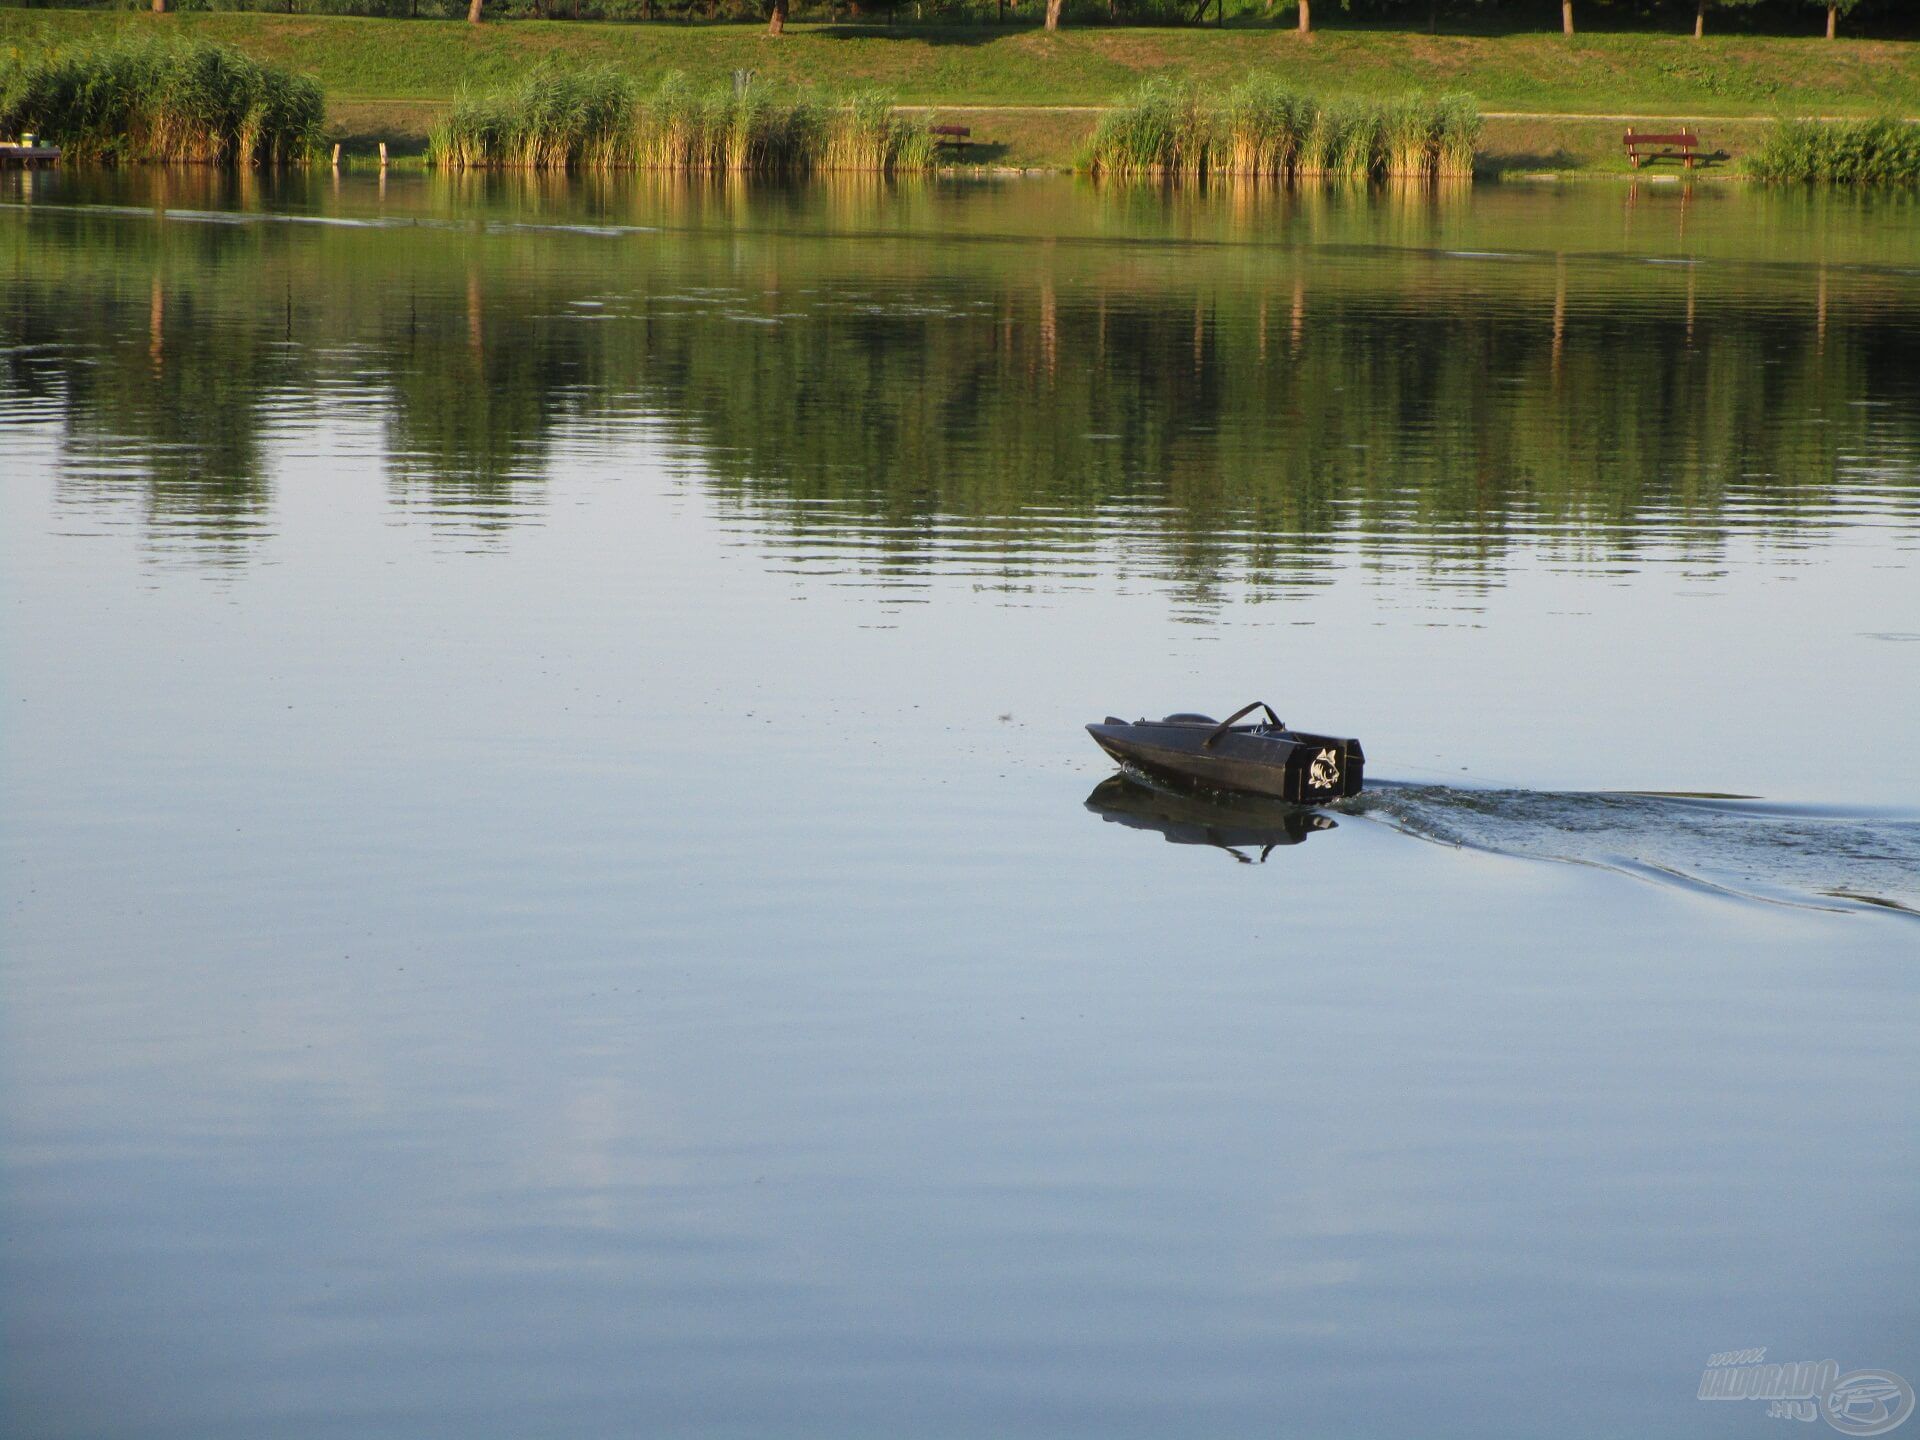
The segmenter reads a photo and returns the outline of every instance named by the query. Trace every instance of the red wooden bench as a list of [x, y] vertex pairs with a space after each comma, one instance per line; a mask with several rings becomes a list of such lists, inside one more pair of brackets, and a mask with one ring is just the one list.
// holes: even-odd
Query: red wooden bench
[[1701, 146], [1698, 137], [1690, 131], [1662, 134], [1636, 132], [1629, 126], [1623, 138], [1630, 165], [1637, 170], [1644, 159], [1677, 158], [1689, 169], [1693, 168], [1695, 155]]

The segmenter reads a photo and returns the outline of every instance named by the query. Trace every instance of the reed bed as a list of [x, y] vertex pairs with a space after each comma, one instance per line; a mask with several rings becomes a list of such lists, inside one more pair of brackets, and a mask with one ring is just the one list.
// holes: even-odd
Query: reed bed
[[1222, 151], [1225, 167], [1238, 174], [1279, 175], [1295, 173], [1301, 164], [1304, 146], [1317, 109], [1314, 101], [1270, 76], [1253, 75], [1227, 95], [1222, 121], [1224, 136]]
[[810, 96], [769, 85], [723, 86], [703, 90], [674, 73], [641, 105], [634, 122], [634, 146], [626, 163], [648, 168], [737, 172], [786, 172], [811, 168], [822, 124], [819, 106]]
[[1920, 183], [1920, 125], [1885, 116], [1877, 119], [1827, 122], [1804, 119], [1781, 119], [1770, 128], [1757, 150], [1745, 161], [1748, 172], [1759, 179], [1780, 182], [1817, 182], [1859, 185]]
[[544, 169], [602, 168], [615, 162], [630, 143], [636, 92], [630, 80], [609, 68], [568, 69], [543, 65], [505, 93], [483, 96], [463, 96], [430, 134], [428, 152], [431, 162], [456, 168], [502, 167]]
[[96, 46], [52, 50], [0, 60], [0, 135], [33, 132], [60, 146], [70, 159], [101, 162], [188, 162], [236, 165], [271, 165], [309, 161], [319, 149], [325, 129], [325, 104], [317, 83], [278, 66], [259, 62], [231, 47], [202, 41], [178, 42], [130, 38]]
[[1255, 75], [1215, 100], [1190, 84], [1165, 77], [1147, 81], [1103, 116], [1082, 158], [1082, 167], [1097, 174], [1179, 176], [1233, 175], [1282, 180], [1325, 178], [1364, 182], [1391, 177], [1430, 179], [1471, 175], [1481, 119], [1472, 97], [1453, 93], [1431, 99], [1418, 94], [1397, 100], [1320, 99], [1295, 90], [1273, 76]]
[[926, 121], [907, 118], [894, 109], [888, 94], [868, 90], [850, 95], [825, 110], [819, 143], [819, 159], [814, 168], [832, 171], [863, 172], [925, 172], [935, 167], [936, 145]]
[[1203, 104], [1196, 86], [1168, 76], [1147, 80], [1100, 119], [1089, 145], [1088, 169], [1118, 176], [1145, 174], [1202, 175], [1211, 168], [1222, 137], [1216, 118]]
[[464, 97], [429, 137], [428, 162], [451, 168], [615, 169], [621, 168], [748, 173], [860, 170], [891, 173], [930, 169], [935, 146], [927, 125], [901, 116], [883, 92], [859, 92], [835, 101], [810, 91], [757, 82], [702, 88], [679, 73], [669, 74], [652, 93], [642, 95], [632, 82], [611, 69], [569, 70], [542, 67], [505, 93]]

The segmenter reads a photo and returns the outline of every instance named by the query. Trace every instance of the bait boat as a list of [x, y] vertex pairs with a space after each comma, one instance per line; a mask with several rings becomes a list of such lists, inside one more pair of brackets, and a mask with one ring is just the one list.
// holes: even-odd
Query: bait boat
[[[1263, 795], [1302, 805], [1323, 805], [1361, 792], [1365, 757], [1358, 740], [1291, 730], [1265, 702], [1253, 702], [1220, 722], [1201, 714], [1177, 713], [1158, 720], [1125, 721], [1112, 715], [1086, 729], [1111, 757], [1149, 775], [1213, 788]], [[1254, 711], [1265, 711], [1265, 719], [1241, 725]]]

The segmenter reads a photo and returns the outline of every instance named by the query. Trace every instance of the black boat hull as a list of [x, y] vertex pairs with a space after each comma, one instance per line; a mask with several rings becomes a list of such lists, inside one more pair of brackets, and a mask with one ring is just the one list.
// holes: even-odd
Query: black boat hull
[[1087, 726], [1090, 735], [1112, 758], [1152, 776], [1222, 790], [1261, 795], [1304, 805], [1324, 805], [1360, 793], [1364, 776], [1364, 755], [1358, 740], [1307, 733], [1266, 725], [1220, 727], [1197, 717], [1127, 723], [1111, 716], [1104, 722]]

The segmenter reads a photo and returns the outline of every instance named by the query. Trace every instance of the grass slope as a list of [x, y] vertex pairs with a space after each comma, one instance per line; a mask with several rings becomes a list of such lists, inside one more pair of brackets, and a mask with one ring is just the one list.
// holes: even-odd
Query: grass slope
[[[143, 13], [0, 8], [0, 49], [158, 29], [220, 40], [316, 77], [343, 132], [415, 140], [463, 89], [499, 88], [519, 80], [534, 62], [548, 55], [619, 67], [645, 81], [679, 68], [699, 81], [720, 80], [736, 68], [818, 85], [881, 85], [909, 104], [1103, 105], [1147, 75], [1167, 70], [1222, 88], [1256, 69], [1276, 70], [1292, 85], [1317, 92], [1393, 96], [1413, 90], [1466, 89], [1488, 110], [1710, 117], [1762, 113], [1920, 115], [1920, 46], [1910, 42], [1709, 35], [1705, 40], [1654, 34], [1431, 35], [1380, 29], [1328, 29], [1305, 38], [1283, 28], [1163, 29], [1125, 27], [1044, 32], [1036, 29], [796, 26], [775, 40], [756, 26], [521, 21], [473, 27], [457, 22], [205, 12], [156, 17]], [[1060, 163], [1091, 127], [1091, 116], [1051, 123], [1012, 116], [972, 118], [994, 160]], [[1588, 121], [1589, 145], [1515, 145], [1582, 161], [1619, 127]]]

